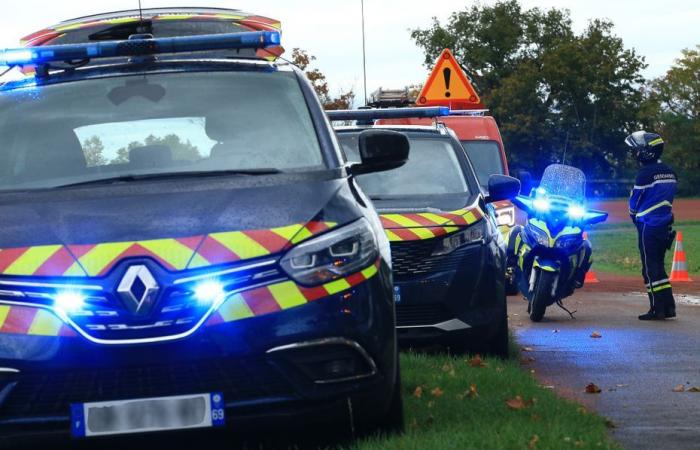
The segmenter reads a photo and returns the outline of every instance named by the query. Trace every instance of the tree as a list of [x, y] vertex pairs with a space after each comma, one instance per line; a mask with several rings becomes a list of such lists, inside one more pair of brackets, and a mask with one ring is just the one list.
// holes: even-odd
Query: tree
[[135, 148], [146, 146], [157, 145], [167, 146], [171, 150], [173, 159], [180, 161], [195, 161], [202, 158], [198, 148], [189, 141], [182, 141], [178, 135], [174, 134], [170, 134], [163, 137], [158, 137], [150, 135], [142, 142], [135, 141], [130, 143], [125, 147], [117, 149], [117, 156], [111, 160], [110, 164], [123, 164], [129, 162], [129, 152]]
[[537, 176], [551, 162], [563, 162], [579, 166], [592, 178], [624, 177], [632, 170], [623, 141], [626, 134], [638, 127], [644, 104], [642, 92], [644, 60], [632, 50], [626, 49], [622, 40], [613, 33], [613, 23], [594, 19], [581, 34], [573, 32], [569, 11], [559, 9], [542, 10], [538, 8], [524, 10], [516, 0], [505, 0], [490, 6], [478, 5], [452, 14], [445, 24], [435, 19], [429, 28], [413, 30], [412, 37], [425, 52], [427, 65], [432, 64], [444, 47], [451, 48], [475, 84], [484, 102], [499, 122], [512, 165], [532, 171]]
[[292, 62], [301, 70], [305, 72], [307, 77], [311, 83], [325, 109], [328, 110], [349, 109], [352, 105], [354, 100], [354, 93], [351, 89], [349, 92], [342, 93], [337, 97], [330, 96], [328, 84], [325, 75], [315, 68], [310, 68], [312, 62], [316, 60], [315, 56], [310, 55], [305, 51], [298, 48], [294, 48], [292, 54]]
[[684, 49], [682, 55], [664, 76], [653, 81], [649, 95], [650, 110], [657, 113], [652, 127], [664, 136], [666, 143], [666, 159], [679, 173], [679, 185], [681, 193], [697, 195], [700, 191], [700, 44], [694, 49]]
[[103, 154], [104, 150], [104, 146], [101, 140], [98, 136], [93, 136], [82, 143], [82, 146], [86, 161], [88, 167], [92, 167], [106, 165], [108, 162]]

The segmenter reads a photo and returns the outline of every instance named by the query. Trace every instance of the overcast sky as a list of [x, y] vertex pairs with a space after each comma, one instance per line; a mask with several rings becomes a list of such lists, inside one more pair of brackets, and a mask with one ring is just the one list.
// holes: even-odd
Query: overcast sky
[[[354, 89], [359, 95], [362, 89], [361, 19], [359, 0], [142, 0], [144, 7], [179, 6], [211, 6], [236, 8], [281, 20], [283, 25], [283, 43], [288, 50], [298, 46], [318, 57], [317, 67], [326, 74], [334, 91]], [[626, 44], [645, 56], [650, 67], [644, 72], [647, 77], [661, 76], [680, 54], [680, 50], [700, 43], [700, 0], [520, 0], [525, 7], [537, 6], [543, 8], [559, 7], [570, 9], [576, 31], [582, 30], [590, 19], [602, 17], [612, 20], [616, 26], [616, 33], [623, 38]], [[410, 40], [409, 30], [418, 27], [428, 27], [433, 16], [444, 19], [452, 12], [475, 4], [470, 0], [365, 0], [368, 54], [368, 87], [370, 92], [379, 86], [396, 87], [422, 82], [427, 75], [421, 50]], [[20, 37], [64, 19], [95, 13], [137, 7], [137, 0], [59, 0], [4, 1], [0, 44], [1, 48], [17, 46]], [[481, 3], [492, 4], [494, 0], [486, 0]]]

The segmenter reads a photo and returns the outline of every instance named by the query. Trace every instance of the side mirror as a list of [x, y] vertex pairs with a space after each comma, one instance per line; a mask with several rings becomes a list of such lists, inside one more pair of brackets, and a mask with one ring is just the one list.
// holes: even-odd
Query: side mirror
[[520, 179], [521, 187], [521, 191], [522, 195], [528, 196], [533, 188], [533, 179], [531, 173], [527, 171], [523, 170], [519, 170], [515, 172], [515, 178]]
[[408, 139], [403, 133], [387, 130], [366, 130], [361, 133], [358, 140], [361, 163], [352, 166], [352, 170], [353, 174], [358, 175], [395, 169], [404, 165], [408, 161], [410, 145]]
[[503, 200], [512, 200], [519, 194], [521, 185], [520, 181], [513, 177], [502, 175], [492, 175], [489, 179], [489, 195], [486, 200], [490, 203]]

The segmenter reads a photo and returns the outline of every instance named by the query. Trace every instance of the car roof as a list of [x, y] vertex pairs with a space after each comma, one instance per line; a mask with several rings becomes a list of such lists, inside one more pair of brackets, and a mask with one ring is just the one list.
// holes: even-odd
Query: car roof
[[362, 131], [371, 129], [392, 130], [407, 132], [413, 132], [440, 135], [448, 135], [447, 131], [444, 127], [440, 127], [423, 125], [387, 125], [376, 124], [372, 125], [360, 125], [338, 126], [333, 128], [338, 132], [343, 132]]

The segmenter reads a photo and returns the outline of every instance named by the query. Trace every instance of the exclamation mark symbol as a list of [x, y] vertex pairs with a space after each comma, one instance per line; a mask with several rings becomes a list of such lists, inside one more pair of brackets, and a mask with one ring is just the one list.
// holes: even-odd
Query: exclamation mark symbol
[[443, 74], [446, 88], [445, 97], [448, 98], [451, 96], [450, 89], [451, 70], [450, 68], [446, 68], [443, 70]]

